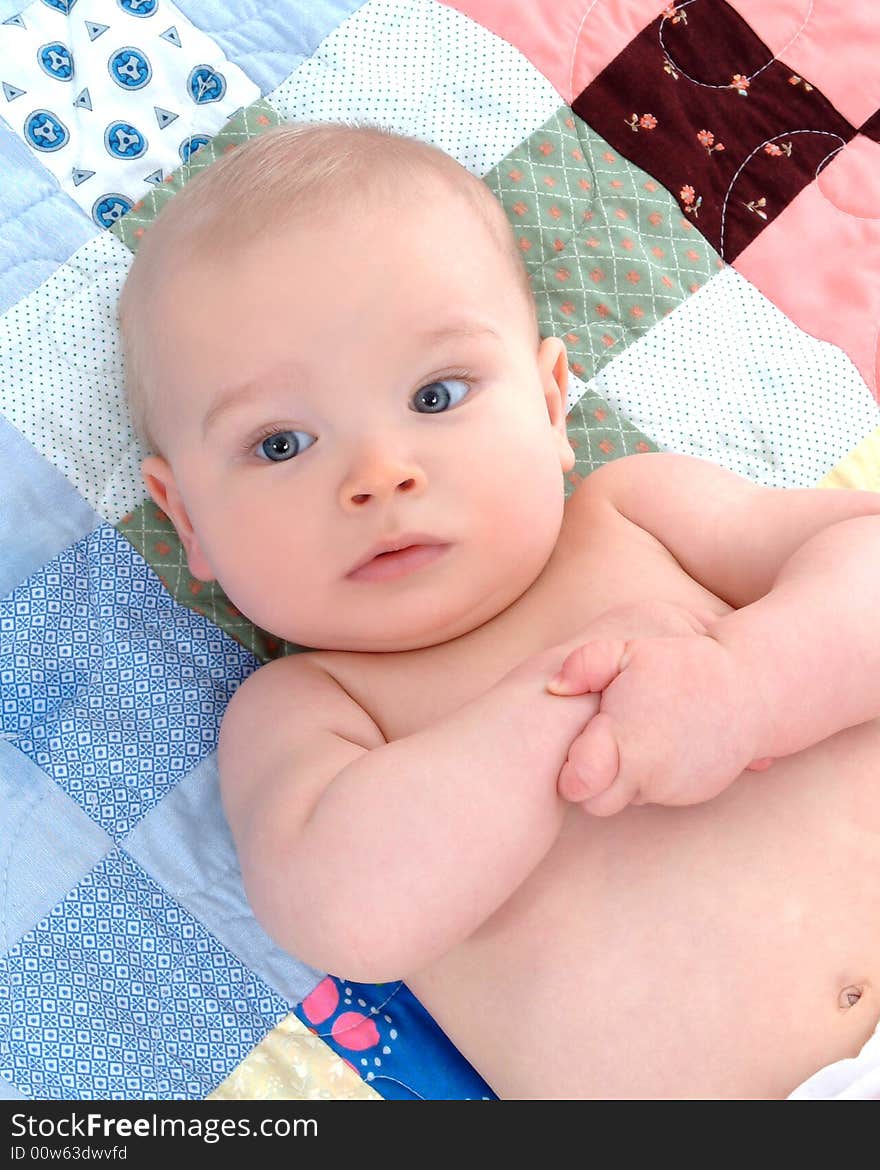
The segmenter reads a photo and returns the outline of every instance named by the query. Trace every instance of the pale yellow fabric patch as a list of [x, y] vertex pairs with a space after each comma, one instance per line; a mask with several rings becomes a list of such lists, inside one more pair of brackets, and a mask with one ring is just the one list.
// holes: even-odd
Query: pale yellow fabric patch
[[880, 491], [880, 426], [869, 435], [819, 483], [819, 487]]
[[318, 1037], [313, 1034], [294, 1014], [290, 1014], [265, 1037], [246, 1058], [206, 1099], [211, 1100], [382, 1100], [380, 1096]]

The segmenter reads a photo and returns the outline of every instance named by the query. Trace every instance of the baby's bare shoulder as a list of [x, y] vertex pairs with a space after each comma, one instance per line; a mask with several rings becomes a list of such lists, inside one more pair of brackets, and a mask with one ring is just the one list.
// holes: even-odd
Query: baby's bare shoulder
[[343, 740], [349, 752], [353, 744], [367, 751], [386, 742], [375, 722], [314, 655], [304, 654], [273, 660], [248, 677], [231, 699], [222, 721], [218, 745], [218, 764], [225, 805], [246, 805], [254, 791], [266, 783], [267, 778], [290, 772], [298, 761], [322, 760], [321, 773], [330, 771], [339, 742]]
[[[375, 725], [337, 679], [324, 654], [308, 653], [276, 659], [257, 670], [237, 690], [227, 708], [222, 721], [220, 743], [221, 756], [231, 740], [251, 735], [260, 728], [273, 729], [276, 737], [281, 733], [286, 738], [307, 728], [365, 735], [373, 741], [376, 737], [369, 729]], [[368, 746], [379, 746], [372, 742]]]
[[709, 461], [690, 456], [669, 452], [646, 452], [617, 458], [595, 468], [580, 483], [574, 495], [594, 501], [605, 500], [613, 503], [624, 490], [650, 493], [652, 497], [670, 492], [679, 484], [696, 482], [708, 474], [728, 474]]

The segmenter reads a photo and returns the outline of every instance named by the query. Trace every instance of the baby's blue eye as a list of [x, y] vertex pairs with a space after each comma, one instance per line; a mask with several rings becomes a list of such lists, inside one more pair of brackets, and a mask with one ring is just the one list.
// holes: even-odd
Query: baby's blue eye
[[310, 446], [315, 442], [315, 437], [300, 431], [285, 430], [271, 433], [258, 443], [255, 450], [257, 456], [267, 461], [278, 462], [288, 461]]
[[[440, 413], [458, 404], [472, 388], [468, 382], [455, 378], [446, 378], [428, 384], [417, 391], [413, 398], [414, 410], [426, 413]], [[462, 388], [456, 389], [451, 393], [446, 387]], [[420, 404], [424, 409], [420, 411]]]

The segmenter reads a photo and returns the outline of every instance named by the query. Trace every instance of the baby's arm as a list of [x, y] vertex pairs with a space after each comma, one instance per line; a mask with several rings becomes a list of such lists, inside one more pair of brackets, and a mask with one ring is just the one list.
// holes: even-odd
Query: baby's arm
[[[623, 459], [595, 471], [578, 489], [585, 502], [603, 500], [664, 545], [688, 574], [735, 608], [727, 615], [708, 622], [705, 639], [595, 643], [580, 649], [566, 663], [562, 686], [550, 684], [559, 695], [602, 689], [600, 712], [574, 744], [560, 786], [572, 799], [589, 798], [584, 807], [603, 816], [621, 809], [632, 799], [686, 804], [717, 794], [753, 757], [752, 767], [761, 767], [768, 758], [795, 753], [845, 728], [880, 716], [880, 626], [876, 617], [880, 601], [880, 493], [852, 491], [764, 489], [705, 461], [662, 453]], [[674, 687], [671, 700], [657, 708], [656, 699], [664, 679]]]
[[709, 634], [731, 652], [755, 694], [763, 718], [752, 753], [757, 757], [784, 756], [803, 749], [841, 730], [880, 715], [880, 497], [880, 493], [865, 491], [763, 488], [705, 461], [670, 454], [649, 454], [609, 464], [605, 479], [607, 494], [622, 514], [655, 536], [690, 575], [733, 606], [735, 611], [711, 624]]
[[880, 514], [860, 516], [832, 525], [811, 538], [784, 563], [771, 590], [759, 600], [718, 620], [711, 628], [711, 635], [731, 651], [755, 687], [765, 718], [758, 743], [759, 756], [788, 756], [844, 729], [880, 716]]
[[561, 827], [565, 804], [556, 794], [556, 781], [570, 742], [597, 709], [598, 698], [589, 694], [567, 704], [546, 693], [546, 683], [564, 656], [551, 650], [528, 660], [479, 697], [433, 725], [404, 738], [386, 743], [377, 725], [327, 672], [303, 655], [273, 662], [250, 677], [233, 697], [221, 727], [219, 754], [223, 802], [237, 845], [246, 891], [258, 920], [280, 945], [312, 965], [363, 982], [385, 981], [417, 970], [468, 936], [509, 897], [547, 852]]

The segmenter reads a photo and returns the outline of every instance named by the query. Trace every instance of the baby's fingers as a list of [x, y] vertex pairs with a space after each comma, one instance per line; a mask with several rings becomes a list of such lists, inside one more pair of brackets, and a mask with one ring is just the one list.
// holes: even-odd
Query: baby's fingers
[[570, 746], [567, 760], [560, 774], [557, 791], [564, 798], [574, 802], [582, 802], [598, 796], [613, 783], [619, 771], [619, 753], [613, 729], [613, 721], [607, 714], [599, 712], [590, 721]]
[[572, 651], [565, 659], [559, 672], [548, 684], [548, 691], [558, 695], [570, 695], [599, 692], [605, 689], [627, 664], [627, 642], [619, 639], [590, 641]]
[[587, 813], [594, 816], [606, 817], [616, 814], [631, 804], [641, 804], [645, 802], [638, 795], [639, 791], [638, 787], [631, 778], [627, 778], [621, 774], [605, 791], [598, 796], [585, 800], [581, 804], [581, 808]]

